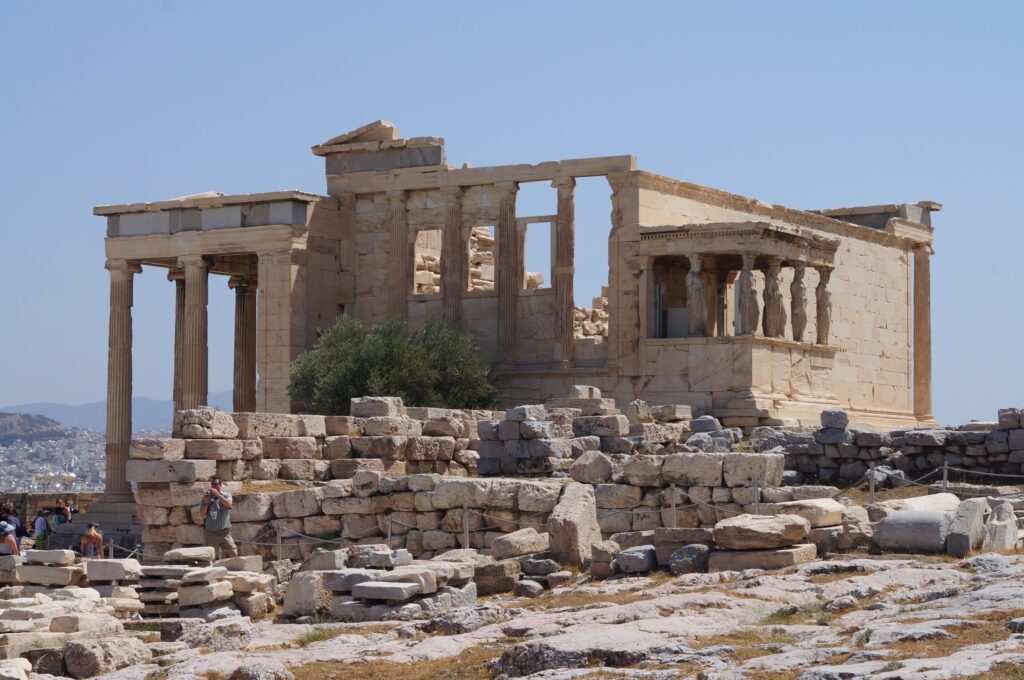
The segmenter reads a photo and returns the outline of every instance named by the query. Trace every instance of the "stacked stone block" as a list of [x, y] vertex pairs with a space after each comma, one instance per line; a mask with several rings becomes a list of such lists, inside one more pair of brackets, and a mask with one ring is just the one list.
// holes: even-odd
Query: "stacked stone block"
[[835, 481], [848, 484], [862, 479], [872, 466], [884, 466], [891, 478], [893, 471], [897, 478], [916, 477], [945, 466], [965, 469], [973, 472], [1017, 475], [1024, 474], [1024, 409], [1000, 409], [998, 421], [991, 423], [971, 423], [956, 429], [933, 428], [884, 432], [865, 431], [849, 427], [847, 415], [841, 411], [826, 411], [822, 413], [822, 428], [812, 432], [787, 432], [774, 428], [756, 428], [751, 435], [751, 445], [756, 449], [783, 446], [787, 455], [787, 468], [825, 482]]

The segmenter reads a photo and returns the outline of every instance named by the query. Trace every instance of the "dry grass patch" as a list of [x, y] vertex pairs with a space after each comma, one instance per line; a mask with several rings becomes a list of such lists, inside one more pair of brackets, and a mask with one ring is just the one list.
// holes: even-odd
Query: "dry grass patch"
[[509, 603], [502, 603], [507, 609], [533, 609], [548, 610], [564, 608], [576, 608], [605, 603], [621, 605], [644, 600], [658, 596], [650, 591], [672, 580], [673, 576], [659, 572], [652, 573], [645, 584], [620, 588], [614, 592], [602, 592], [581, 588], [565, 592], [555, 593], [547, 591], [538, 598]]
[[992, 667], [986, 672], [970, 676], [966, 676], [961, 680], [1024, 680], [1024, 666], [1010, 663], [999, 663]]
[[796, 643], [796, 638], [787, 632], [783, 627], [774, 626], [770, 628], [746, 628], [725, 634], [700, 639], [698, 648], [702, 649], [711, 647], [722, 646], [731, 647], [733, 651], [728, 654], [730, 658], [739, 663], [755, 658], [776, 653], [782, 645], [788, 645]]
[[295, 643], [300, 647], [305, 647], [320, 642], [332, 639], [347, 632], [339, 627], [317, 625], [296, 638]]
[[322, 662], [291, 668], [296, 680], [490, 680], [491, 674], [488, 664], [502, 653], [502, 647], [495, 645], [481, 645], [466, 650], [457, 656], [405, 664], [382, 660], [372, 660], [351, 664], [340, 664], [336, 662]]
[[[928, 495], [928, 488], [910, 484], [894, 489], [876, 489], [875, 496], [875, 502], [912, 498]], [[860, 505], [866, 505], [870, 504], [870, 491], [868, 483], [864, 483], [843, 493], [845, 497]]]
[[760, 620], [758, 624], [764, 626], [797, 625], [819, 625], [823, 626], [830, 625], [832, 618], [831, 614], [823, 611], [821, 601], [813, 604], [801, 606], [790, 606], [780, 607]]
[[1022, 614], [1022, 610], [1014, 610], [1007, 612], [989, 612], [968, 620], [969, 624], [944, 628], [954, 636], [950, 638], [940, 637], [922, 640], [896, 642], [886, 645], [886, 649], [892, 650], [894, 660], [917, 658], [945, 657], [964, 647], [999, 642], [1007, 639], [1011, 633], [1006, 626], [1007, 621]]

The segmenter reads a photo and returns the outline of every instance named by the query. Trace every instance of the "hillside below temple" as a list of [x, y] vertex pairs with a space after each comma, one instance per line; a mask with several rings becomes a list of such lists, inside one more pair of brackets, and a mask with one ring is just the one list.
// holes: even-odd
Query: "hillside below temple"
[[[889, 427], [931, 424], [930, 264], [933, 202], [808, 211], [787, 208], [638, 170], [631, 155], [476, 168], [447, 166], [443, 138], [399, 138], [395, 125], [379, 120], [312, 148], [326, 163], [328, 196], [294, 190], [230, 196], [210, 193], [151, 203], [96, 207], [94, 213], [107, 219], [106, 257], [111, 277], [110, 369], [108, 381], [108, 492], [128, 492], [124, 471], [131, 431], [131, 316], [133, 276], [145, 266], [164, 268], [177, 289], [173, 400], [178, 410], [207, 402], [207, 292], [211, 273], [236, 290], [234, 410], [290, 412], [287, 390], [290, 362], [342, 313], [373, 325], [403, 315], [416, 325], [434, 317], [473, 332], [502, 380], [504, 404], [532, 403], [566, 395], [573, 384], [591, 384], [623, 403], [639, 397], [654, 403], [687, 404], [739, 427], [816, 421], [823, 408], [845, 408], [855, 424]], [[608, 285], [592, 309], [574, 305], [575, 191], [577, 179], [603, 177], [609, 187]], [[550, 271], [527, 273], [524, 246], [532, 227], [547, 224], [551, 237]], [[517, 211], [517, 193], [532, 182], [550, 188], [550, 207], [536, 216]]]

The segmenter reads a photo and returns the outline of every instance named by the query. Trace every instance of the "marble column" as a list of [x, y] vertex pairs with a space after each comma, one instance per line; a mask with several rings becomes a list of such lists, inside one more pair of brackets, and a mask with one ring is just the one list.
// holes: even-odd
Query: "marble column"
[[563, 365], [573, 365], [575, 358], [574, 308], [574, 189], [577, 181], [571, 177], [554, 179], [551, 186], [557, 190], [557, 208], [554, 241], [552, 289], [555, 297], [556, 325], [555, 332], [557, 359]]
[[516, 199], [519, 185], [514, 182], [502, 182], [495, 185], [500, 197], [498, 216], [496, 227], [496, 245], [495, 272], [498, 301], [498, 357], [500, 362], [507, 365], [515, 362], [517, 351], [516, 325], [518, 292], [523, 283], [520, 277], [522, 253], [519, 247], [516, 231]]
[[238, 412], [252, 412], [256, 410], [256, 284], [248, 277], [234, 276], [229, 279], [229, 287], [235, 290], [234, 362], [233, 385], [233, 411]]
[[924, 420], [932, 420], [932, 369], [930, 278], [930, 258], [934, 250], [928, 245], [924, 245], [914, 250], [913, 326], [914, 411], [916, 418]]
[[791, 309], [793, 341], [802, 342], [808, 319], [806, 305], [806, 284], [804, 280], [806, 265], [798, 262], [794, 267], [794, 276], [790, 286], [791, 298]]
[[708, 313], [707, 300], [702, 269], [702, 255], [689, 255], [690, 269], [686, 276], [686, 283], [688, 314], [688, 335], [692, 337], [703, 337], [707, 335], [708, 325]]
[[763, 332], [766, 337], [780, 338], [784, 336], [787, 316], [780, 285], [781, 281], [781, 258], [773, 257], [769, 259], [769, 266], [765, 273], [764, 301]]
[[207, 320], [208, 284], [208, 261], [202, 256], [179, 256], [179, 266], [183, 267], [185, 272], [185, 293], [184, 326], [182, 345], [183, 349], [182, 382], [182, 409], [189, 409], [205, 405], [208, 399], [208, 324]]
[[832, 310], [831, 293], [827, 288], [833, 268], [821, 266], [816, 268], [819, 274], [819, 280], [816, 290], [816, 343], [822, 345], [828, 345]]
[[171, 269], [167, 275], [168, 280], [175, 282], [175, 311], [174, 344], [173, 387], [172, 394], [174, 412], [181, 410], [182, 398], [182, 364], [184, 321], [185, 295], [185, 275], [183, 270], [177, 269]]
[[105, 500], [115, 501], [119, 500], [130, 501], [132, 496], [130, 483], [126, 480], [126, 469], [132, 432], [132, 330], [133, 276], [142, 271], [139, 265], [122, 260], [107, 260], [106, 267], [110, 273], [110, 293], [108, 351], [108, 381], [107, 396]]
[[443, 318], [446, 323], [455, 328], [461, 327], [463, 298], [467, 288], [468, 260], [468, 244], [463, 232], [462, 217], [462, 187], [443, 187], [441, 192], [444, 200], [445, 210], [445, 219], [442, 240], [442, 249], [440, 265]]
[[735, 316], [735, 335], [754, 335], [758, 326], [760, 315], [760, 309], [752, 271], [756, 256], [752, 254], [742, 254], [742, 267], [737, 282], [737, 310]]
[[387, 192], [389, 228], [392, 252], [390, 278], [391, 276], [388, 304], [388, 317], [393, 318], [407, 316], [407, 298], [411, 291], [410, 270], [412, 266], [407, 223], [406, 200], [405, 191], [398, 190]]

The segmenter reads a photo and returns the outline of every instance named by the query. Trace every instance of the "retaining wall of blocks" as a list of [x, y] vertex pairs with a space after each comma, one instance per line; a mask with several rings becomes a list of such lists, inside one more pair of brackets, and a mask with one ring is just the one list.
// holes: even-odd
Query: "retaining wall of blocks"
[[895, 477], [884, 472], [876, 477], [880, 484], [888, 478], [898, 485], [904, 479], [917, 479], [929, 473], [928, 482], [937, 482], [942, 478], [937, 474], [946, 466], [950, 479], [1016, 484], [1024, 481], [1024, 409], [999, 409], [997, 422], [973, 422], [955, 429], [937, 428], [883, 432], [865, 431], [849, 428], [843, 412], [824, 412], [822, 423], [828, 426], [812, 432], [787, 432], [773, 428], [756, 428], [749, 439], [753, 450], [768, 450], [781, 446], [786, 454], [786, 467], [824, 482], [851, 484], [861, 480], [873, 466], [896, 472]]
[[[452, 475], [454, 463], [471, 475], [476, 447], [488, 442], [570, 447], [563, 465], [569, 476], [594, 488], [598, 521], [604, 534], [661, 527], [711, 525], [721, 517], [754, 509], [756, 489], [781, 485], [784, 459], [779, 453], [701, 452], [673, 443], [648, 441], [644, 434], [624, 436], [623, 431], [683, 433], [681, 423], [641, 423], [637, 429], [622, 414], [578, 416], [559, 426], [571, 428], [575, 437], [522, 437], [524, 432], [559, 434], [543, 405], [513, 408], [498, 419], [437, 409], [403, 410], [398, 401], [379, 398], [352, 404], [355, 416], [335, 417], [270, 414], [227, 414], [208, 409], [179, 412], [175, 420], [175, 438], [133, 440], [127, 476], [134, 484], [146, 556], [157, 556], [172, 548], [204, 544], [198, 510], [211, 478], [219, 475], [234, 498], [232, 533], [243, 555], [297, 559], [308, 557], [316, 549], [384, 541], [421, 559], [458, 546], [486, 550], [497, 536], [528, 526], [543, 532], [566, 479], [471, 478]], [[515, 423], [520, 439], [462, 438], [474, 426], [484, 433], [510, 427]], [[604, 453], [593, 448], [570, 450], [583, 439], [599, 449], [619, 446], [622, 438], [630, 439], [628, 453]], [[410, 471], [438, 463], [446, 463], [445, 474]], [[463, 451], [465, 465], [454, 460]]]

